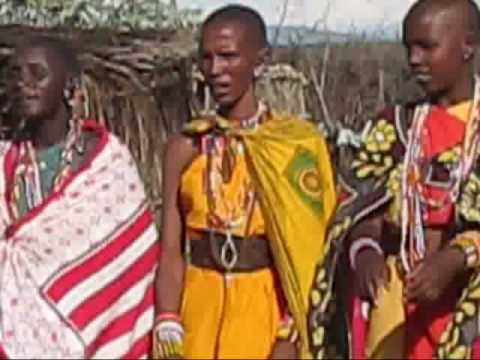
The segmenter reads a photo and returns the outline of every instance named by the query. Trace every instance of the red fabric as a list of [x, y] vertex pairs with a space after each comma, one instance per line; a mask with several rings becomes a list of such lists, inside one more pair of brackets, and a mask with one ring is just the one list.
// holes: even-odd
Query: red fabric
[[[458, 291], [450, 291], [438, 301], [435, 303], [420, 307], [413, 304], [409, 304], [406, 309], [407, 313], [406, 334], [407, 341], [406, 348], [408, 359], [430, 359], [434, 358], [434, 352], [439, 342], [441, 334], [444, 332], [451, 318], [454, 307], [458, 298]], [[363, 316], [361, 312], [361, 300], [352, 292], [348, 299], [349, 303], [348, 316], [352, 335], [351, 340], [352, 358], [360, 360], [366, 359], [366, 344], [368, 332], [368, 321]], [[480, 339], [477, 339], [474, 343], [472, 351], [472, 359], [476, 359], [480, 360]]]
[[[93, 321], [112, 306], [119, 297], [125, 294], [128, 290], [132, 288], [140, 281], [149, 274], [158, 257], [157, 252], [157, 245], [154, 244], [139, 258], [129, 267], [127, 271], [114, 280], [107, 286], [99, 291], [93, 296], [86, 300], [69, 315], [71, 319], [79, 329], [84, 329]], [[153, 303], [154, 295], [152, 294], [150, 298], [150, 307]], [[142, 313], [138, 313], [136, 318]]]
[[446, 296], [436, 303], [420, 307], [413, 304], [407, 305], [407, 325], [406, 329], [407, 339], [407, 349], [408, 359], [430, 359], [434, 358], [434, 353], [442, 334], [445, 330], [451, 318], [451, 311], [454, 307], [457, 297]]
[[[435, 349], [451, 318], [459, 294], [458, 290], [452, 289], [442, 296], [440, 300], [432, 304], [419, 306], [409, 303], [406, 309], [407, 313], [407, 353], [409, 359], [433, 359]], [[462, 143], [464, 138], [466, 125], [464, 121], [449, 113], [444, 109], [437, 106], [433, 106], [429, 115], [426, 119], [422, 141], [422, 147], [426, 162], [432, 159], [436, 156]], [[432, 185], [424, 185], [423, 195], [429, 199], [447, 203], [439, 208], [429, 207], [425, 214], [424, 223], [428, 226], [449, 224], [452, 220], [454, 204], [450, 201], [448, 190]]]
[[125, 359], [138, 359], [147, 357], [150, 355], [152, 344], [152, 337], [148, 335], [147, 335], [137, 341], [132, 347], [130, 351], [121, 358]]
[[424, 124], [423, 145], [424, 156], [429, 160], [433, 157], [450, 148], [463, 142], [465, 131], [465, 122], [450, 114], [445, 110], [439, 107], [433, 106]]
[[[11, 146], [5, 156], [4, 167], [4, 173], [5, 181], [7, 185], [7, 190], [5, 196], [8, 204], [11, 202], [12, 189], [11, 188], [13, 181], [16, 160], [18, 157], [18, 146]], [[13, 218], [13, 214], [11, 212], [11, 208], [7, 207], [8, 210], [11, 217]], [[8, 237], [11, 234], [7, 234]]]
[[77, 284], [90, 276], [94, 276], [97, 271], [112, 261], [118, 256], [137, 238], [151, 225], [151, 213], [146, 207], [140, 216], [130, 226], [119, 233], [116, 238], [97, 253], [84, 261], [78, 266], [65, 273], [52, 284], [49, 288], [47, 294], [53, 301], [57, 302]]
[[[132, 247], [137, 238], [141, 238], [146, 231], [152, 226], [152, 215], [146, 206], [126, 227], [119, 229], [117, 233], [108, 244], [102, 247], [79, 263], [72, 266], [57, 277], [46, 287], [45, 292], [52, 304], [58, 304], [66, 301], [75, 296], [76, 288], [83, 282], [95, 277], [97, 272], [104, 267], [113, 262], [125, 251]], [[131, 263], [128, 268], [105, 287], [101, 288], [92, 296], [84, 300], [68, 314], [68, 319], [78, 330], [83, 331], [114, 304], [119, 298], [148, 276], [157, 260], [160, 252], [158, 243], [153, 243], [139, 258], [131, 259]], [[98, 349], [125, 334], [135, 327], [141, 316], [153, 306], [155, 295], [154, 286], [150, 285], [139, 302], [125, 312], [119, 314], [109, 322], [107, 326], [87, 345], [87, 351], [88, 357], [94, 357]], [[147, 332], [131, 350], [133, 354], [140, 356], [146, 355], [146, 351], [151, 341], [151, 334]], [[128, 354], [123, 358], [132, 358]]]
[[[424, 130], [422, 141], [423, 153], [427, 162], [435, 156], [457, 145], [462, 143], [465, 132], [465, 122], [450, 114], [440, 107], [434, 106], [426, 120]], [[425, 225], [430, 226], [447, 224], [452, 221], [453, 211], [453, 205], [449, 197], [448, 190], [432, 185], [424, 185], [424, 190], [423, 195], [427, 198], [441, 203], [445, 202], [445, 205], [439, 208], [435, 208], [431, 207], [426, 211], [424, 221]]]
[[[139, 315], [148, 310], [151, 305], [151, 300], [154, 296], [154, 286], [152, 284], [144, 296], [142, 302], [135, 307], [115, 319], [100, 333], [92, 344], [90, 344], [87, 350], [88, 357], [92, 357], [98, 349], [121, 336], [129, 332], [130, 329], [135, 326], [135, 324], [138, 320]], [[146, 336], [141, 338], [141, 341], [145, 341], [145, 338], [151, 339], [148, 333]], [[130, 351], [135, 352], [136, 345], [134, 344], [132, 350]], [[137, 357], [125, 356], [125, 358], [139, 358]]]
[[426, 226], [430, 226], [447, 225], [453, 220], [454, 206], [449, 196], [448, 190], [436, 186], [424, 185], [423, 195], [427, 198], [431, 200], [437, 201], [439, 203], [444, 203], [444, 205], [440, 207], [428, 207], [424, 214], [423, 222]]
[[480, 338], [476, 338], [472, 347], [472, 357], [471, 355], [472, 360], [480, 360]]
[[351, 326], [352, 336], [352, 342], [351, 346], [352, 350], [352, 358], [360, 360], [366, 359], [366, 352], [365, 354], [368, 329], [368, 323], [366, 319], [364, 319], [361, 313], [361, 306], [362, 302], [359, 298], [355, 296], [350, 296], [349, 317]]
[[6, 354], [5, 353], [5, 352], [2, 347], [0, 343], [0, 360], [7, 360], [8, 358]]
[[[406, 340], [405, 349], [409, 359], [434, 359], [434, 352], [442, 335], [451, 319], [453, 310], [460, 294], [459, 289], [452, 289], [444, 294], [439, 301], [432, 304], [417, 306], [410, 303], [407, 307]], [[463, 142], [465, 131], [465, 122], [450, 114], [444, 109], [434, 106], [426, 120], [422, 140], [423, 154], [427, 163], [441, 153]], [[348, 298], [349, 309], [348, 316], [350, 322], [352, 359], [365, 359], [366, 342], [368, 333], [368, 320], [364, 319], [361, 313], [361, 302], [352, 289]], [[427, 226], [449, 224], [452, 219], [454, 204], [450, 203], [439, 209], [429, 208], [424, 221]], [[424, 195], [430, 199], [443, 200], [446, 196], [445, 190], [437, 186], [424, 185]], [[478, 338], [473, 345], [472, 359], [480, 359], [480, 342]]]

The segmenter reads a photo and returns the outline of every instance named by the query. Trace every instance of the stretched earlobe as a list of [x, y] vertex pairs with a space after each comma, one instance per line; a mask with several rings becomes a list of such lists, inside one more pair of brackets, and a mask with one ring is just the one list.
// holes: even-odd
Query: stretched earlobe
[[257, 79], [262, 76], [266, 69], [267, 65], [270, 61], [271, 57], [271, 51], [270, 47], [265, 47], [261, 49], [260, 48], [258, 55], [257, 64], [254, 70], [254, 78]]
[[265, 69], [265, 65], [263, 64], [256, 66], [254, 70], [254, 78], [257, 79], [262, 75]]
[[64, 99], [66, 103], [73, 107], [73, 103], [76, 99], [75, 98], [78, 91], [81, 90], [81, 86], [80, 81], [78, 78], [71, 78], [69, 79], [68, 79], [65, 85], [63, 92]]
[[66, 85], [63, 91], [63, 96], [66, 103], [69, 104], [71, 99], [72, 99], [72, 93], [71, 89], [67, 86]]
[[473, 54], [473, 49], [469, 48], [469, 49], [464, 50], [463, 55], [463, 59], [466, 61], [470, 60], [472, 58]]

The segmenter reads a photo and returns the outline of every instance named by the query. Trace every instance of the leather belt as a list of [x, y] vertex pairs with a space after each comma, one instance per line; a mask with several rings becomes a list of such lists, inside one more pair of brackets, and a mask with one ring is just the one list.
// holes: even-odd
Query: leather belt
[[191, 264], [198, 267], [212, 269], [221, 272], [250, 272], [265, 268], [269, 268], [273, 265], [273, 261], [267, 239], [262, 236], [254, 236], [247, 238], [215, 232], [194, 232], [193, 240], [190, 240], [190, 260]]

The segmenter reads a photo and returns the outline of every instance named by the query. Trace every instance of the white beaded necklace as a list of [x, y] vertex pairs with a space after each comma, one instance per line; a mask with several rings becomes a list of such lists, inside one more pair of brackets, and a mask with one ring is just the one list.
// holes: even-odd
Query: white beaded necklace
[[[408, 141], [403, 166], [402, 185], [401, 220], [401, 246], [400, 253], [403, 266], [406, 272], [410, 272], [414, 264], [425, 256], [426, 249], [422, 208], [426, 205], [434, 205], [429, 199], [425, 199], [422, 195], [422, 186], [420, 165], [423, 156], [422, 143], [422, 132], [431, 109], [431, 103], [424, 103], [415, 108], [412, 125], [409, 132]], [[473, 102], [466, 128], [461, 155], [457, 166], [450, 174], [450, 185], [448, 189], [448, 198], [453, 204], [458, 199], [462, 184], [467, 178], [478, 156], [480, 113], [480, 79], [476, 76], [475, 81]], [[406, 251], [408, 242], [410, 246], [410, 251]]]

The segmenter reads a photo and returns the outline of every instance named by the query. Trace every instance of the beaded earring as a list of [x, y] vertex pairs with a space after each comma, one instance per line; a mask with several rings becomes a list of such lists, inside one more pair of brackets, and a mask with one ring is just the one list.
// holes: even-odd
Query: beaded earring
[[76, 149], [79, 153], [84, 153], [84, 146], [83, 137], [81, 136], [82, 128], [82, 124], [84, 101], [84, 97], [80, 79], [76, 77], [68, 80], [65, 86], [64, 91], [64, 100], [68, 107], [71, 112], [71, 116], [69, 122], [70, 131], [73, 133], [74, 145]]

